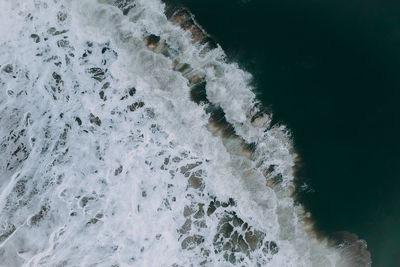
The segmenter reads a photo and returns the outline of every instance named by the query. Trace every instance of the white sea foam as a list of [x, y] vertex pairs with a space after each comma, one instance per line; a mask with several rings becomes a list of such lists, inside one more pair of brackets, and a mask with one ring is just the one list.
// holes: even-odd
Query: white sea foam
[[[340, 266], [340, 251], [330, 248], [308, 236], [301, 224], [301, 207], [295, 205], [291, 196], [295, 155], [288, 135], [283, 127], [273, 127], [267, 130], [268, 116], [252, 124], [252, 118], [258, 112], [257, 101], [249, 83], [251, 75], [232, 63], [228, 64], [220, 47], [206, 52], [202, 46], [191, 41], [190, 33], [173, 24], [164, 14], [164, 5], [158, 0], [137, 0], [125, 14], [119, 8], [125, 1], [2, 0], [0, 7], [0, 33], [2, 37], [0, 48], [0, 178], [0, 266], [172, 266], [207, 265], [228, 266], [234, 264], [280, 266]], [[210, 131], [207, 104], [199, 105], [190, 100], [190, 87], [187, 78], [173, 68], [174, 61], [190, 64], [192, 71], [205, 78], [207, 98], [213, 105], [221, 107], [228, 123], [233, 126], [235, 137], [223, 137]], [[169, 48], [169, 56], [149, 50], [144, 39], [151, 34], [159, 36]], [[246, 157], [240, 152], [243, 142], [255, 144], [255, 150]]]

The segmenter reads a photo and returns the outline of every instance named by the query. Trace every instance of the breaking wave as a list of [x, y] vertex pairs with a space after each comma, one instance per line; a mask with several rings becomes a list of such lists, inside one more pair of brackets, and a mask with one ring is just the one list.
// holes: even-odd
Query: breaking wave
[[[293, 170], [296, 158], [289, 135], [283, 126], [271, 125], [271, 114], [266, 113], [250, 87], [251, 75], [227, 60], [223, 50], [208, 37], [187, 10], [163, 4], [160, 0], [75, 0], [60, 1], [56, 0], [2, 0], [0, 7], [0, 69], [0, 266], [168, 266], [210, 265], [285, 266], [368, 266], [370, 262], [365, 243], [355, 240], [334, 245], [314, 238], [306, 221], [308, 215], [293, 199]], [[365, 255], [353, 249], [355, 243]]]

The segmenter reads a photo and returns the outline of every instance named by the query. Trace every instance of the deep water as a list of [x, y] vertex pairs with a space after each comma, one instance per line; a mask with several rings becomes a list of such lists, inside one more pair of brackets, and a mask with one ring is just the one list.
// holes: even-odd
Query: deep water
[[206, 31], [212, 35], [232, 59], [254, 75], [254, 85], [259, 97], [273, 112], [275, 122], [287, 125], [291, 130], [296, 148], [301, 158], [298, 173], [298, 184], [308, 183], [312, 189], [298, 192], [298, 198], [312, 214], [316, 229], [325, 236], [331, 236], [338, 231], [349, 231], [366, 240], [372, 255], [373, 266], [400, 266], [400, 198], [398, 192], [400, 185], [400, 145], [398, 139], [400, 135], [399, 107], [400, 63], [400, 3], [393, 1], [316, 1], [258, 0], [248, 1], [226, 0], [182, 0], [176, 1], [189, 8]]
[[365, 242], [354, 240], [339, 247], [328, 246], [326, 240], [319, 242], [303, 228], [304, 209], [294, 201], [294, 168], [297, 156], [285, 126], [271, 126], [271, 117], [264, 113], [253, 89], [251, 74], [231, 60], [220, 46], [216, 46], [192, 19], [192, 15], [186, 10], [164, 5], [160, 0], [34, 0], [1, 0], [0, 17], [0, 155], [0, 267], [19, 266], [186, 266], [320, 266], [327, 267], [370, 266], [370, 256]]

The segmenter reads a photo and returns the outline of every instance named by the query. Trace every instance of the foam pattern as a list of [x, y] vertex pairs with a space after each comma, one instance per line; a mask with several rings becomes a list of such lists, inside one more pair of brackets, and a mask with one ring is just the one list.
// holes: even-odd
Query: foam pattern
[[[304, 215], [301, 206], [293, 201], [293, 169], [296, 157], [288, 132], [283, 126], [270, 126], [270, 115], [264, 112], [250, 85], [251, 75], [226, 59], [224, 52], [218, 45], [212, 46], [206, 34], [187, 11], [167, 6], [158, 0], [115, 1], [75, 0], [2, 0], [0, 12], [0, 162], [0, 266], [229, 266], [234, 265], [257, 266], [340, 266], [340, 251], [309, 236], [302, 222]], [[193, 94], [198, 89], [203, 99], [195, 102]]]

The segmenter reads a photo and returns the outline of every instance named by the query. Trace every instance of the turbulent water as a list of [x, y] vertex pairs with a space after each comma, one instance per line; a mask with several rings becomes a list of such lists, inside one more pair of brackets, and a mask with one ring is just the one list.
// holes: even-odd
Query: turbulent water
[[296, 157], [288, 134], [284, 126], [270, 126], [270, 115], [264, 113], [250, 86], [251, 75], [228, 61], [222, 49], [211, 41], [185, 10], [166, 6], [159, 0], [114, 1], [2, 0], [0, 6], [0, 231], [0, 266], [227, 266], [232, 265], [265, 266], [369, 266], [364, 256], [366, 244], [359, 240], [330, 247], [326, 241], [317, 240], [305, 223], [307, 216], [293, 199], [293, 171]]

